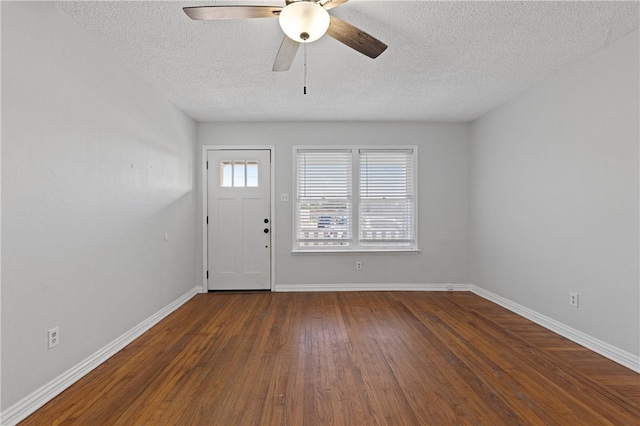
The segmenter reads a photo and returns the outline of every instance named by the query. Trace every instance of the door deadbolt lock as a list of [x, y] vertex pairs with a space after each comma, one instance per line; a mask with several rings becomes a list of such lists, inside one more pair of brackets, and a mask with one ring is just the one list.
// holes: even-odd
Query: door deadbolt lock
[[265, 228], [264, 231], [264, 233], [269, 233], [269, 229], [267, 228]]
[[265, 224], [269, 223], [269, 219], [265, 218], [264, 221]]

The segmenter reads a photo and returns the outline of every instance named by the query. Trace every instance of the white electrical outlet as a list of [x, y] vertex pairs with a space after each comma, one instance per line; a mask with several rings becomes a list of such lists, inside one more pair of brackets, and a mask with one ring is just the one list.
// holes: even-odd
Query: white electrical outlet
[[570, 292], [570, 305], [576, 308], [580, 307], [579, 306], [579, 297], [578, 293]]
[[356, 270], [362, 270], [362, 262], [360, 261], [356, 261]]
[[284, 202], [288, 202], [289, 200], [289, 194], [287, 193], [281, 193], [280, 196], [280, 201]]
[[49, 330], [48, 331], [48, 349], [51, 349], [55, 347], [59, 344], [59, 327], [55, 327]]

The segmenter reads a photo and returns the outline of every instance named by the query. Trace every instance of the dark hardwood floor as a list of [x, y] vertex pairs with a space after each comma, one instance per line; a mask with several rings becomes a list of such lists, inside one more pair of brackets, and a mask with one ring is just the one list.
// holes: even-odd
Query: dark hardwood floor
[[263, 293], [199, 294], [148, 332], [25, 420], [22, 425], [57, 424], [98, 425], [192, 425], [337, 425], [414, 424], [437, 425], [462, 424], [487, 425], [545, 424], [550, 425], [638, 425], [640, 421], [640, 376], [635, 373], [469, 292]]

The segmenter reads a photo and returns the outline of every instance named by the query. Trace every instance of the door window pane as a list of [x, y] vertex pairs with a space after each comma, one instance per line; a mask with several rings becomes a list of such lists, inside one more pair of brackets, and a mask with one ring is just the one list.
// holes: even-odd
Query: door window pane
[[221, 174], [220, 182], [222, 187], [231, 187], [232, 185], [232, 173], [233, 167], [232, 163], [228, 162], [223, 162], [222, 161], [220, 170]]
[[244, 161], [234, 161], [233, 168], [233, 187], [245, 187], [245, 165]]
[[255, 161], [246, 161], [246, 187], [258, 187], [258, 163]]

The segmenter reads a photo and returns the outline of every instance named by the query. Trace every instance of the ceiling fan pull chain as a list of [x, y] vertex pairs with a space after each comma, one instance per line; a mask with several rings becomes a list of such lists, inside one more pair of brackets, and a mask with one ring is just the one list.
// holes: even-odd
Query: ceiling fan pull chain
[[303, 46], [304, 52], [304, 85], [303, 92], [305, 96], [307, 93], [307, 86], [306, 88], [307, 82], [307, 43], [302, 43], [305, 45]]

